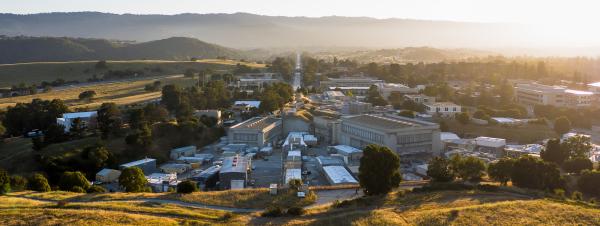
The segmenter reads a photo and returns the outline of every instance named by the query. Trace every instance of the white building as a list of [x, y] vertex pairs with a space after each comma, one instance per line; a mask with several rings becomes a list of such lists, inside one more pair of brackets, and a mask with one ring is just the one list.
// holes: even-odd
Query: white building
[[386, 99], [388, 99], [391, 94], [391, 93], [410, 94], [414, 94], [418, 93], [418, 89], [411, 88], [403, 84], [393, 83], [380, 83], [376, 84], [378, 86], [378, 90], [382, 96]]
[[323, 81], [320, 82], [321, 87], [369, 87], [380, 83], [384, 83], [384, 81], [370, 77], [360, 76], [344, 76], [346, 77], [334, 78], [328, 78], [327, 80]]
[[266, 146], [266, 144], [273, 142], [281, 137], [282, 133], [282, 123], [281, 119], [269, 116], [270, 117], [255, 117], [240, 123], [229, 128], [228, 135], [228, 139], [230, 144], [246, 144], [251, 146], [262, 147]]
[[327, 179], [331, 185], [337, 185], [354, 184], [358, 184], [358, 182], [352, 175], [344, 166], [325, 166], [324, 165], [323, 170]]
[[426, 95], [421, 94], [418, 94], [414, 95], [404, 95], [404, 98], [408, 100], [410, 100], [416, 103], [422, 103], [420, 104], [431, 103], [435, 103], [435, 97], [430, 97]]
[[347, 145], [337, 145], [330, 148], [333, 148], [336, 152], [336, 153], [347, 157], [347, 159], [352, 160], [360, 160], [363, 154], [363, 151], [357, 148], [352, 147]]
[[451, 102], [437, 102], [435, 103], [425, 103], [425, 110], [428, 114], [432, 115], [439, 114], [445, 117], [452, 117], [456, 114], [461, 112], [461, 106], [453, 103]]
[[110, 183], [118, 181], [119, 176], [121, 175], [121, 171], [112, 169], [104, 168], [96, 174], [96, 181], [99, 182], [106, 183]]
[[384, 115], [368, 115], [349, 116], [341, 119], [338, 135], [340, 144], [347, 145], [361, 149], [370, 144], [377, 144], [382, 146], [386, 146], [400, 155], [421, 154], [433, 154], [441, 152], [440, 132], [439, 125], [434, 123], [392, 115], [382, 114]]
[[258, 109], [260, 106], [261, 101], [249, 100], [251, 101], [235, 101], [232, 107], [232, 109], [236, 110], [240, 110], [244, 111], [252, 109]]
[[356, 101], [352, 101], [350, 102], [346, 102], [343, 107], [342, 109], [342, 113], [351, 115], [364, 114], [371, 113], [369, 112], [373, 111], [373, 107], [371, 103], [362, 102]]
[[346, 97], [343, 92], [339, 91], [324, 91], [323, 94], [323, 98], [327, 100], [344, 100]]
[[516, 93], [516, 98], [519, 103], [532, 106], [537, 105], [549, 105], [559, 107], [574, 107], [572, 108], [590, 106], [594, 100], [594, 93], [589, 91], [573, 90], [558, 86], [551, 86], [534, 83], [521, 83], [516, 85], [515, 91]]
[[96, 120], [97, 116], [97, 111], [90, 111], [88, 112], [64, 113], [61, 118], [57, 118], [56, 121], [58, 125], [62, 125], [64, 128], [65, 132], [69, 132], [73, 123], [73, 120], [78, 118], [80, 119], [83, 126], [83, 127], [87, 128], [91, 128], [96, 126], [97, 122]]

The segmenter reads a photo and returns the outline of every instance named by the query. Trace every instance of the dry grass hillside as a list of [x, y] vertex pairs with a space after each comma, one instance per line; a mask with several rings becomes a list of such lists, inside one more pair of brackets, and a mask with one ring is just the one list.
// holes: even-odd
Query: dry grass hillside
[[[288, 216], [272, 218], [262, 217], [257, 212], [233, 214], [223, 210], [216, 210], [189, 206], [190, 203], [246, 208], [265, 208], [271, 203], [279, 202], [277, 198], [266, 195], [266, 189], [216, 192], [199, 192], [188, 195], [139, 193], [135, 194], [118, 193], [108, 194], [80, 194], [68, 192], [51, 192], [47, 193], [19, 192], [0, 197], [0, 225], [52, 225], [56, 224], [79, 225], [162, 225], [192, 224], [221, 225], [454, 225], [600, 225], [600, 207], [588, 203], [545, 198], [520, 192], [502, 191], [491, 192], [478, 190], [423, 192], [414, 192], [397, 191], [385, 196], [363, 198], [331, 205], [309, 207], [304, 216]], [[157, 200], [184, 201], [177, 203], [164, 203]], [[66, 200], [61, 204], [55, 200]]]

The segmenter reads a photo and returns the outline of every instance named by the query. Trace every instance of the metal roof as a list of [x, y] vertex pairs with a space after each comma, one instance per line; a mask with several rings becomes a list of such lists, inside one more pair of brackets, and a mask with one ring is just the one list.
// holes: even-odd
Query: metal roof
[[358, 183], [358, 181], [342, 166], [324, 166], [323, 169], [328, 178], [330, 179], [333, 184], [354, 183]]

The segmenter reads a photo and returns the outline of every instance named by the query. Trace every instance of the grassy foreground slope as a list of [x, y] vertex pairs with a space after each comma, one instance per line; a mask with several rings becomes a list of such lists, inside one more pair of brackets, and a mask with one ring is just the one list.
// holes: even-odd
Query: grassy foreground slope
[[410, 193], [404, 195], [400, 192], [396, 192], [384, 197], [367, 198], [344, 207], [322, 207], [309, 210], [307, 215], [297, 218], [255, 218], [251, 223], [257, 225], [271, 224], [280, 225], [600, 225], [600, 208], [581, 204], [544, 199], [535, 199], [522, 195], [504, 192], [462, 191], [440, 191], [442, 192]]

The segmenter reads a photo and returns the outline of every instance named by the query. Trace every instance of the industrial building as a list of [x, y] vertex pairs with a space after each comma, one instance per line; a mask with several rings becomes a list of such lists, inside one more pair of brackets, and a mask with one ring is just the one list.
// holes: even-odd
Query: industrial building
[[371, 103], [362, 102], [358, 101], [353, 101], [349, 102], [345, 102], [342, 108], [342, 113], [348, 115], [352, 115], [365, 114], [369, 113], [373, 111], [373, 107]]
[[192, 169], [191, 165], [189, 164], [168, 163], [167, 163], [160, 166], [161, 171], [168, 174], [180, 174], [188, 171]]
[[64, 132], [69, 132], [73, 123], [74, 119], [79, 119], [81, 123], [81, 125], [85, 128], [95, 128], [97, 124], [97, 111], [90, 111], [88, 112], [87, 112], [64, 113], [61, 118], [57, 118], [56, 121], [58, 125], [62, 125], [64, 128]]
[[376, 144], [387, 147], [394, 151], [400, 155], [425, 154], [436, 154], [441, 151], [440, 130], [438, 124], [424, 121], [387, 114], [375, 115], [371, 113], [366, 115], [351, 116], [342, 118], [338, 133], [339, 137], [339, 143], [361, 149], [370, 144]]
[[166, 192], [171, 188], [176, 188], [177, 185], [180, 181], [177, 180], [177, 175], [175, 174], [161, 173], [153, 173], [147, 176], [146, 177], [148, 186], [152, 189], [153, 192]]
[[414, 94], [418, 93], [418, 90], [414, 88], [411, 88], [403, 84], [393, 83], [380, 83], [376, 84], [378, 86], [378, 90], [382, 96], [387, 100], [392, 93], [407, 94]]
[[431, 97], [423, 94], [417, 94], [413, 95], [405, 95], [404, 98], [408, 100], [410, 100], [416, 103], [424, 104], [428, 103], [429, 104], [437, 102], [435, 101], [435, 97]]
[[236, 156], [224, 158], [222, 167], [221, 168], [219, 174], [220, 185], [221, 189], [243, 189], [248, 179], [249, 162], [246, 158], [236, 155]]
[[216, 165], [208, 168], [200, 172], [195, 173], [193, 172], [189, 179], [198, 182], [198, 185], [201, 190], [203, 190], [215, 187], [217, 182], [219, 181], [219, 174], [221, 167], [222, 166]]
[[321, 142], [328, 143], [337, 143], [337, 133], [339, 129], [336, 127], [339, 127], [340, 121], [339, 119], [327, 116], [315, 116], [313, 119], [314, 130], [317, 137]]
[[358, 182], [347, 169], [343, 166], [324, 166], [323, 169], [325, 175], [328, 181], [331, 185], [335, 185], [358, 184]]
[[181, 147], [173, 149], [170, 152], [170, 157], [172, 160], [176, 160], [180, 158], [181, 157], [193, 157], [197, 150], [196, 146], [184, 146], [186, 147]]
[[346, 145], [337, 145], [331, 147], [336, 153], [346, 157], [348, 160], [349, 161], [356, 161], [361, 159], [363, 155], [363, 151], [359, 149]]
[[271, 143], [280, 138], [282, 134], [282, 121], [280, 118], [270, 117], [255, 117], [233, 126], [229, 128], [228, 135], [228, 139], [230, 144], [246, 144], [252, 146], [263, 147], [270, 143]]
[[320, 86], [323, 87], [358, 87], [369, 87], [380, 83], [384, 83], [384, 81], [370, 77], [360, 76], [345, 76], [347, 77], [333, 78], [328, 78], [327, 80], [323, 81], [320, 82]]
[[120, 165], [119, 169], [121, 170], [132, 167], [137, 167], [141, 169], [144, 173], [146, 175], [152, 174], [153, 173], [158, 172], [157, 166], [156, 163], [156, 159], [146, 158], [144, 159], [138, 160], [133, 162], [127, 163]]
[[112, 169], [104, 168], [96, 174], [96, 181], [99, 182], [106, 183], [110, 183], [118, 181], [119, 176], [121, 175], [121, 171]]
[[299, 169], [286, 169], [285, 177], [285, 181], [284, 181], [286, 185], [290, 183], [288, 182], [294, 179], [297, 179], [302, 180], [301, 169], [297, 168]]

